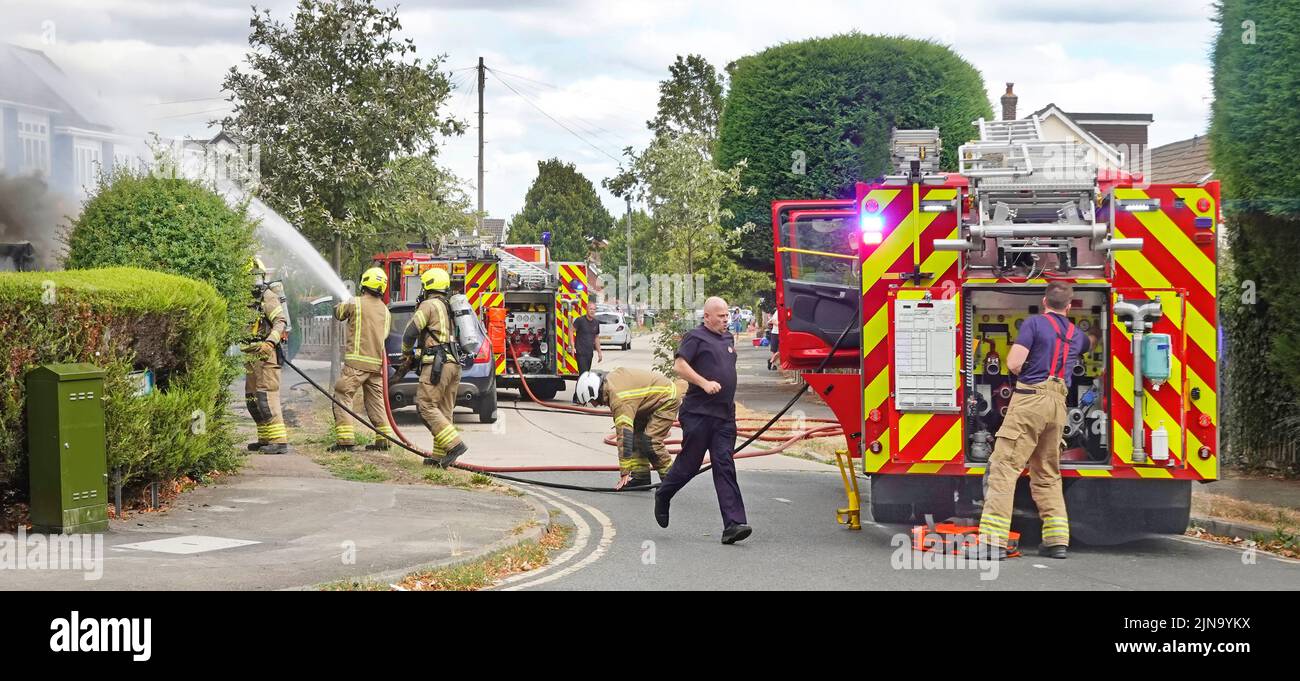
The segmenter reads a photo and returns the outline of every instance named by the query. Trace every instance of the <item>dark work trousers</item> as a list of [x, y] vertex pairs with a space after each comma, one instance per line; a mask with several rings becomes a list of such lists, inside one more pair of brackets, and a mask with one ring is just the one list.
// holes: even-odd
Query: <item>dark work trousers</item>
[[743, 501], [737, 478], [733, 455], [736, 436], [736, 425], [734, 419], [730, 420], [685, 412], [680, 412], [678, 417], [683, 433], [680, 453], [676, 457], [657, 493], [669, 500], [698, 473], [706, 451], [709, 455], [715, 490], [725, 528], [747, 522]]
[[[593, 351], [583, 352], [575, 352], [577, 361], [579, 375], [590, 370], [593, 356]], [[575, 391], [572, 402], [577, 405], [576, 382], [575, 384]]]

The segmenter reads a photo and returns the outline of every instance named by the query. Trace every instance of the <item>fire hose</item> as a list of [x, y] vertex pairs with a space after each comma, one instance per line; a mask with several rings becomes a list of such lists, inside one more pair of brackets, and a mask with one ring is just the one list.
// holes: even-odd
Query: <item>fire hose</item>
[[[805, 423], [822, 423], [827, 424], [806, 430], [795, 431], [786, 437], [766, 434], [802, 396], [810, 386], [805, 382], [784, 407], [758, 428], [738, 428], [738, 433], [749, 432], [749, 437], [734, 450], [736, 459], [747, 458], [776, 454], [804, 439], [842, 435], [842, 429], [838, 422], [828, 419], [804, 419]], [[515, 477], [506, 473], [561, 472], [618, 472], [620, 467], [611, 465], [597, 466], [568, 465], [562, 466], [492, 466], [455, 462], [453, 467], [503, 480], [566, 490], [602, 492], [637, 491], [655, 489], [662, 483], [621, 488], [583, 486]], [[337, 398], [285, 357], [278, 346], [276, 350], [282, 363], [290, 368], [314, 388], [363, 426], [405, 450], [427, 460], [438, 458], [415, 446], [401, 431], [395, 420], [389, 400], [389, 364], [385, 354], [381, 371], [386, 418], [395, 437], [384, 433]], [[531, 391], [512, 346], [507, 345], [524, 390], [535, 403], [550, 409], [610, 417], [610, 410], [549, 402], [538, 399]], [[857, 322], [856, 312], [816, 370], [822, 371]], [[748, 453], [742, 451], [758, 440], [779, 442], [775, 447]], [[605, 444], [614, 445], [615, 439], [613, 435], [604, 438]], [[776, 426], [777, 431], [794, 431], [790, 426]], [[680, 439], [665, 439], [665, 444], [680, 444]], [[708, 471], [712, 465], [704, 464], [696, 474]], [[737, 421], [760, 421], [760, 418], [742, 418]]]

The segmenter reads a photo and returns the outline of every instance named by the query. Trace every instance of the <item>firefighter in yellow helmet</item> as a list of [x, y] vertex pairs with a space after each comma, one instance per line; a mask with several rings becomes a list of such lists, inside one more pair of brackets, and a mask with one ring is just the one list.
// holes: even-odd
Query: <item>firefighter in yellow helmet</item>
[[608, 405], [613, 415], [619, 452], [620, 479], [615, 490], [651, 484], [650, 470], [652, 465], [663, 481], [672, 462], [664, 443], [676, 419], [681, 397], [685, 391], [685, 381], [674, 381], [648, 370], [621, 367], [608, 372], [585, 372], [579, 376], [575, 390], [575, 397], [580, 404]]
[[[350, 300], [339, 304], [334, 311], [335, 318], [346, 323], [344, 335], [344, 366], [334, 389], [334, 396], [340, 402], [352, 408], [357, 389], [363, 390], [365, 411], [371, 423], [381, 434], [366, 448], [372, 450], [387, 450], [390, 442], [382, 436], [394, 437], [394, 433], [388, 423], [383, 392], [383, 373], [385, 343], [391, 327], [390, 312], [382, 300], [389, 282], [382, 268], [374, 267], [364, 272], [360, 281], [361, 293]], [[355, 447], [356, 428], [354, 419], [336, 404], [334, 410], [336, 442], [329, 451], [350, 451]]]
[[277, 349], [287, 334], [288, 320], [282, 298], [269, 281], [267, 269], [260, 258], [254, 257], [247, 266], [248, 275], [252, 278], [250, 308], [254, 310], [257, 318], [252, 322], [250, 337], [242, 348], [246, 356], [245, 367], [246, 371], [245, 398], [247, 407], [257, 426], [258, 441], [248, 445], [248, 451], [258, 451], [264, 454], [282, 454], [288, 452], [287, 433], [280, 406], [280, 394], [281, 369]]
[[456, 359], [455, 336], [448, 293], [450, 278], [446, 269], [430, 268], [421, 274], [422, 290], [417, 308], [403, 335], [402, 350], [405, 355], [414, 353], [419, 376], [416, 403], [418, 412], [433, 436], [433, 451], [437, 461], [427, 459], [425, 463], [448, 467], [468, 451], [454, 425], [453, 413], [462, 370]]

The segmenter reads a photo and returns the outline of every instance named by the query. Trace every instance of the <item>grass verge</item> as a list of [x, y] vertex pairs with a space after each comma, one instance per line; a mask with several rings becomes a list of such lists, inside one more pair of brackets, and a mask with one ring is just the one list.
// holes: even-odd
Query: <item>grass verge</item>
[[[353, 580], [330, 583], [321, 588], [326, 591], [476, 591], [489, 588], [509, 576], [538, 569], [548, 564], [554, 554], [569, 545], [573, 529], [569, 526], [553, 523], [540, 540], [523, 542], [467, 563], [438, 569], [411, 573], [395, 583], [388, 584], [366, 580]], [[530, 525], [525, 522], [514, 534], [525, 532]]]

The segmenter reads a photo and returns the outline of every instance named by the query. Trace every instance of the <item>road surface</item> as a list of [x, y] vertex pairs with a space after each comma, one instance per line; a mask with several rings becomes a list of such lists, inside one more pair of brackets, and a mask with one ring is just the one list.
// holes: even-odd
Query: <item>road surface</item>
[[[1300, 589], [1300, 563], [1183, 537], [1153, 537], [1115, 547], [1074, 546], [1069, 561], [1041, 560], [1030, 549], [1024, 557], [997, 564], [934, 564], [933, 554], [915, 554], [905, 547], [907, 526], [873, 524], [865, 510], [862, 531], [852, 532], [835, 523], [835, 510], [846, 502], [837, 469], [824, 464], [779, 455], [739, 461], [740, 482], [755, 535], [737, 546], [720, 546], [721, 523], [709, 475], [698, 477], [674, 501], [671, 527], [665, 530], [654, 524], [650, 492], [611, 494], [532, 488], [526, 489], [576, 526], [575, 545], [543, 570], [523, 574], [500, 586], [506, 589], [979, 589], [1015, 590], [1036, 589], [1124, 590], [1143, 589]], [[493, 426], [480, 424], [471, 412], [459, 410], [456, 421], [471, 449], [466, 462], [505, 465], [568, 464], [614, 464], [615, 452], [600, 441], [612, 425], [604, 418], [538, 411], [535, 404], [514, 401], [514, 391], [501, 390], [501, 420]], [[765, 349], [740, 347], [740, 400], [769, 411], [780, 407], [795, 389], [765, 370]], [[650, 337], [640, 336], [631, 351], [608, 350], [599, 368], [651, 365]], [[608, 486], [616, 480], [615, 473], [540, 473], [527, 477], [579, 485]], [[397, 412], [405, 433], [427, 446], [429, 438], [411, 409]], [[799, 404], [812, 417], [828, 413], [822, 405], [807, 403]], [[864, 483], [862, 507], [869, 506]]]

